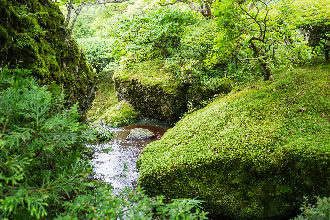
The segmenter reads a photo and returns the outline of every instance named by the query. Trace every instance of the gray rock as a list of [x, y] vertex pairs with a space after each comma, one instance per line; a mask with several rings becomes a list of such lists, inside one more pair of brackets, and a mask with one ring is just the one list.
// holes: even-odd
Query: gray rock
[[136, 128], [131, 130], [129, 135], [127, 136], [126, 140], [141, 139], [147, 139], [155, 137], [155, 133], [147, 129], [140, 128]]

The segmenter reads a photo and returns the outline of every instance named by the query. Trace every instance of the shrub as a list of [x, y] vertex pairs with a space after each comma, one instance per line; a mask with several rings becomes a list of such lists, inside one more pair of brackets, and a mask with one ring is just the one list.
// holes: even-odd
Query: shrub
[[86, 57], [88, 61], [95, 69], [99, 74], [102, 70], [107, 70], [107, 66], [111, 63], [118, 63], [121, 55], [123, 54], [123, 48], [121, 48], [118, 41], [114, 39], [101, 38], [97, 37], [94, 37], [90, 38], [86, 38], [78, 39], [78, 43], [83, 47]]
[[76, 219], [139, 219], [143, 220], [148, 219], [206, 219], [206, 214], [200, 207], [201, 201], [197, 200], [188, 200], [184, 199], [178, 200], [174, 200], [169, 203], [164, 203], [164, 198], [160, 196], [153, 198], [149, 198], [142, 189], [138, 188], [132, 191], [127, 189], [119, 194], [115, 195], [112, 191], [111, 187], [107, 186], [99, 186], [93, 195], [86, 195], [77, 197], [73, 202], [67, 202], [63, 205], [66, 207], [66, 212], [55, 219], [61, 220], [72, 219], [73, 215]]
[[91, 131], [78, 121], [79, 117], [76, 104], [69, 110], [64, 110], [64, 95], [51, 93], [46, 86], [40, 88], [34, 79], [28, 77], [29, 71], [19, 69], [11, 70], [5, 68], [0, 71], [0, 162], [0, 218], [19, 218], [30, 216], [39, 219], [60, 210], [64, 201], [72, 198], [72, 196], [86, 190], [86, 180], [85, 175], [91, 172], [88, 163], [81, 159], [86, 151], [85, 144], [95, 139]]
[[158, 7], [146, 10], [139, 14], [127, 14], [116, 17], [110, 31], [110, 35], [117, 38], [124, 43], [126, 43], [128, 52], [134, 53], [134, 61], [141, 61], [159, 57], [170, 57], [180, 46], [181, 37], [187, 25], [192, 24], [202, 17], [202, 16], [187, 7], [183, 6], [181, 7]]
[[322, 198], [317, 198], [317, 202], [316, 205], [304, 204], [303, 207], [300, 208], [302, 212], [302, 214], [293, 219], [298, 220], [326, 220], [330, 218], [330, 198], [324, 197]]

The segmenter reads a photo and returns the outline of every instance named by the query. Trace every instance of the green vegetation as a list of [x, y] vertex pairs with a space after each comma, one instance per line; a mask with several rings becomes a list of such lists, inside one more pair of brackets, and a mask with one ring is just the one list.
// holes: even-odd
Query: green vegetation
[[110, 126], [115, 127], [131, 124], [136, 121], [139, 115], [140, 114], [136, 111], [134, 109], [129, 103], [122, 101], [108, 109], [99, 119], [101, 122], [105, 123]]
[[110, 187], [109, 186], [97, 187], [97, 189], [93, 195], [77, 197], [73, 202], [67, 202], [63, 205], [66, 207], [67, 212], [57, 217], [58, 220], [75, 219], [136, 219], [141, 220], [150, 219], [206, 219], [206, 212], [202, 211], [201, 206], [200, 208], [201, 201], [184, 199], [174, 200], [170, 203], [165, 203], [163, 196], [158, 196], [152, 199], [147, 196], [139, 187], [133, 191], [125, 191], [118, 195], [114, 196]]
[[[98, 123], [100, 124], [96, 124], [92, 126], [92, 128], [95, 132], [97, 136], [98, 140], [103, 141], [110, 141], [114, 136], [113, 132], [107, 127], [105, 125]], [[110, 149], [111, 151], [111, 148]]]
[[[305, 200], [309, 202], [301, 208], [302, 213], [297, 219], [329, 219], [329, 156], [330, 152], [329, 133], [329, 85], [330, 14], [327, 0], [222, 0], [216, 1], [146, 0], [22, 0], [10, 1], [0, 0], [0, 219], [206, 219], [202, 205], [212, 214], [224, 215], [234, 219], [276, 218], [294, 214]], [[114, 194], [109, 185], [91, 179], [92, 173], [90, 159], [91, 149], [84, 146], [92, 141], [112, 139], [113, 135], [109, 127], [123, 126], [138, 120], [143, 115], [174, 123], [184, 116], [162, 139], [147, 146], [138, 161], [140, 172], [139, 182], [143, 187]], [[77, 120], [85, 118], [94, 131]]]
[[85, 144], [96, 140], [95, 136], [87, 126], [80, 123], [76, 105], [69, 110], [64, 109], [64, 94], [51, 92], [47, 87], [41, 87], [30, 76], [30, 71], [18, 69], [12, 70], [5, 68], [0, 71], [0, 201], [0, 219], [84, 219], [129, 218], [134, 215], [134, 219], [151, 219], [154, 215], [161, 220], [170, 216], [180, 219], [191, 218], [205, 219], [206, 214], [200, 207], [201, 201], [184, 199], [174, 201], [165, 204], [163, 197], [148, 198], [141, 189], [125, 192], [119, 195], [113, 195], [110, 185], [105, 185], [87, 178], [91, 173], [91, 165], [87, 157], [91, 153]]
[[[128, 103], [124, 101], [119, 102], [116, 96], [116, 92], [113, 84], [111, 72], [104, 72], [102, 79], [98, 84], [98, 89], [96, 92], [96, 96], [92, 104], [91, 109], [87, 113], [87, 119], [89, 123], [93, 124], [94, 127], [98, 128], [100, 123], [111, 127], [115, 127], [127, 125], [132, 123], [136, 121], [140, 116], [139, 112], [138, 112]], [[104, 128], [99, 128], [102, 130]]]
[[29, 77], [30, 72], [25, 70], [9, 70], [5, 68], [0, 71], [0, 125], [1, 131], [0, 138], [0, 218], [22, 219], [28, 216], [40, 218], [60, 212], [64, 201], [72, 199], [76, 195], [88, 191], [88, 183], [86, 176], [90, 172], [90, 168], [84, 158], [88, 152], [85, 144], [95, 139], [93, 133], [84, 125], [78, 122], [79, 116], [76, 105], [70, 110], [63, 110], [64, 104], [64, 95], [60, 93], [51, 93], [47, 87], [39, 87], [35, 80]]
[[90, 105], [94, 97], [94, 90], [96, 79], [96, 75], [92, 70], [80, 50], [75, 40], [67, 37], [67, 31], [63, 28], [64, 22], [64, 17], [58, 7], [51, 2], [34, 0], [24, 1], [10, 1], [0, 0], [0, 7], [1, 14], [0, 21], [0, 42], [1, 46], [0, 51], [0, 67], [8, 64], [12, 67], [18, 66], [22, 68], [26, 68], [31, 70], [31, 74], [39, 79], [42, 84], [50, 84], [54, 82], [59, 85], [62, 85], [65, 91], [66, 99], [72, 105], [79, 101], [79, 108], [80, 112], [85, 112]]
[[139, 159], [139, 184], [146, 189], [149, 195], [164, 195], [168, 198], [198, 198], [206, 201], [206, 206], [210, 212], [243, 219], [252, 218], [261, 218], [291, 214], [301, 205], [304, 196], [311, 197], [315, 195], [328, 196], [329, 158], [330, 154], [329, 133], [330, 127], [328, 123], [330, 103], [328, 98], [329, 84], [329, 65], [316, 68], [298, 69], [277, 75], [272, 81], [254, 83], [253, 85], [241, 91], [235, 91], [202, 109], [187, 116], [166, 133], [162, 139], [148, 145], [143, 151]]
[[296, 217], [295, 220], [326, 220], [330, 218], [330, 198], [325, 197], [323, 198], [317, 198], [317, 202], [316, 205], [306, 204], [301, 208], [302, 214]]
[[116, 65], [110, 65], [116, 61], [116, 57], [112, 57], [112, 51], [116, 50], [118, 48], [115, 48], [117, 44], [116, 40], [111, 39], [95, 37], [90, 37], [92, 38], [84, 38], [78, 39], [78, 42], [80, 46], [82, 46], [86, 56], [86, 58], [96, 71], [97, 73], [113, 71], [113, 69]]

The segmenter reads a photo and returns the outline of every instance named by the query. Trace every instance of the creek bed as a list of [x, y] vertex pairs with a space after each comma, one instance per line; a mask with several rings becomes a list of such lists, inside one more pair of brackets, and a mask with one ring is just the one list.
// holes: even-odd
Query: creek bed
[[[111, 184], [115, 191], [123, 190], [126, 187], [133, 188], [137, 185], [138, 171], [136, 167], [136, 162], [140, 153], [145, 146], [150, 143], [161, 138], [165, 132], [169, 127], [167, 124], [154, 120], [144, 121], [124, 127], [118, 128], [110, 128], [114, 133], [114, 138], [109, 142], [104, 144], [90, 145], [94, 150], [93, 158], [92, 161], [94, 174], [93, 178], [98, 179]], [[128, 140], [126, 139], [131, 130], [136, 128], [140, 128], [147, 129], [155, 133], [155, 137], [148, 139], [136, 139]]]

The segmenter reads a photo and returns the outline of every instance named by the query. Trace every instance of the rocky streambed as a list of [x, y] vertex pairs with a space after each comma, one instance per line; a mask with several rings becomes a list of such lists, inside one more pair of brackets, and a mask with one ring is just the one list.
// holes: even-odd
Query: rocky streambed
[[166, 124], [155, 120], [147, 120], [149, 121], [144, 121], [124, 127], [118, 128], [107, 128], [114, 132], [114, 138], [110, 141], [104, 144], [90, 145], [89, 147], [94, 148], [94, 153], [92, 161], [94, 174], [93, 178], [112, 184], [114, 190], [120, 190], [126, 187], [133, 188], [137, 185], [138, 172], [136, 166], [136, 162], [140, 153], [145, 146], [150, 143], [161, 138], [165, 132], [170, 127]]

